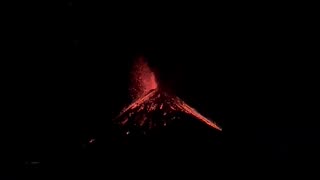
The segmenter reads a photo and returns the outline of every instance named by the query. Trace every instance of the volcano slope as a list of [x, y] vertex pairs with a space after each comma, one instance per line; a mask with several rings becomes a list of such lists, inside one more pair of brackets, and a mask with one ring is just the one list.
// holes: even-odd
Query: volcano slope
[[222, 129], [214, 123], [203, 116], [194, 109], [188, 105], [178, 97], [161, 90], [157, 88], [158, 89], [153, 89], [124, 109], [114, 120], [117, 124], [121, 125], [124, 130], [126, 130], [126, 134], [128, 135], [134, 131], [138, 130], [145, 134], [151, 130], [167, 126], [175, 120], [179, 120], [186, 115], [198, 120], [212, 128], [221, 131]]
[[[198, 123], [202, 125], [198, 127], [206, 126], [211, 131], [218, 132], [222, 130], [219, 126], [199, 113], [180, 98], [158, 84], [154, 71], [149, 67], [144, 57], [139, 57], [132, 68], [131, 77], [131, 86], [130, 91], [133, 101], [130, 105], [123, 109], [117, 117], [113, 121], [116, 128], [124, 136], [132, 137], [135, 136], [153, 136], [159, 132], [169, 131], [169, 129], [173, 129], [173, 125], [182, 130], [189, 123]], [[183, 123], [179, 128], [179, 123]], [[174, 134], [179, 134], [181, 133], [174, 132]], [[189, 133], [193, 130], [189, 131]]]
[[[201, 173], [206, 172], [211, 172], [211, 168], [220, 167], [220, 160], [224, 159], [223, 154], [226, 152], [224, 148], [224, 136], [220, 127], [216, 124], [202, 115], [169, 90], [159, 85], [153, 72], [146, 63], [143, 58], [137, 60], [132, 73], [132, 87], [130, 88], [133, 101], [130, 105], [126, 107], [113, 119], [111, 131], [105, 131], [104, 133], [111, 132], [111, 136], [103, 135], [85, 151], [88, 162], [85, 167], [94, 170], [101, 168], [101, 163], [107, 167], [103, 169], [109, 169], [108, 173], [118, 175], [127, 173], [117, 173], [118, 169], [124, 172], [139, 172], [138, 178], [144, 176], [149, 177], [146, 172], [153, 172], [157, 175], [162, 174], [170, 176], [172, 172], [179, 174], [189, 172], [193, 172], [199, 169]], [[215, 167], [212, 162], [217, 162]], [[177, 171], [182, 168], [183, 172]], [[105, 170], [100, 173], [105, 174]]]

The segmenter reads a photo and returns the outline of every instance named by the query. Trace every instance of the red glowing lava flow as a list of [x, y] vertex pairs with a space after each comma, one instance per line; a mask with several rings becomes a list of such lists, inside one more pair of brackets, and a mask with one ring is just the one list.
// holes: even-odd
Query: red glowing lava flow
[[193, 108], [176, 96], [170, 94], [158, 88], [155, 76], [147, 64], [145, 60], [141, 56], [137, 61], [133, 68], [132, 75], [132, 81], [131, 94], [134, 100], [128, 107], [124, 108], [119, 115], [115, 119], [119, 124], [124, 125], [132, 125], [142, 127], [146, 127], [150, 129], [154, 127], [165, 126], [172, 120], [177, 119], [176, 114], [179, 113], [184, 113], [189, 115], [204, 123], [213, 128], [221, 131], [222, 129], [214, 123], [199, 113]]

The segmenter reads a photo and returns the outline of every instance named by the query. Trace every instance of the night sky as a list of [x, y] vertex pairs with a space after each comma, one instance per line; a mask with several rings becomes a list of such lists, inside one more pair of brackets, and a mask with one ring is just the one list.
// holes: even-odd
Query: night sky
[[[232, 171], [247, 162], [250, 167], [259, 164], [271, 163], [273, 167], [281, 168], [298, 160], [308, 160], [317, 151], [319, 128], [315, 126], [310, 113], [304, 113], [308, 106], [301, 106], [310, 94], [299, 96], [300, 90], [308, 88], [312, 70], [305, 73], [302, 65], [304, 50], [298, 47], [300, 40], [292, 30], [290, 20], [283, 18], [273, 18], [262, 13], [257, 16], [257, 12], [246, 13], [232, 6], [197, 8], [176, 8], [158, 13], [149, 8], [120, 8], [115, 13], [109, 3], [104, 4], [65, 2], [66, 3], [39, 5], [35, 14], [18, 17], [16, 32], [8, 42], [9, 53], [5, 79], [8, 99], [5, 111], [9, 113], [8, 117], [2, 120], [9, 127], [3, 132], [5, 152], [10, 155], [5, 163], [7, 167], [13, 167], [15, 173], [22, 167], [27, 173], [32, 172], [34, 176], [51, 173], [58, 167], [56, 175], [65, 171], [70, 173], [80, 171], [108, 176], [120, 169], [128, 171], [138, 167], [135, 163], [144, 162], [143, 167], [154, 166], [153, 172], [159, 172], [163, 162], [169, 171], [181, 166], [190, 170], [206, 168], [205, 174], [221, 174], [226, 169]], [[222, 133], [204, 135], [191, 128], [185, 136], [179, 136], [181, 141], [188, 142], [188, 138], [199, 138], [179, 147], [163, 143], [162, 148], [142, 153], [144, 146], [138, 143], [127, 147], [115, 142], [111, 121], [130, 100], [128, 89], [130, 68], [134, 60], [143, 55], [156, 73], [160, 85], [168, 88], [182, 99], [201, 113], [218, 123], [223, 129]], [[96, 139], [96, 145], [87, 145], [91, 138]], [[105, 170], [96, 172], [100, 168]]]

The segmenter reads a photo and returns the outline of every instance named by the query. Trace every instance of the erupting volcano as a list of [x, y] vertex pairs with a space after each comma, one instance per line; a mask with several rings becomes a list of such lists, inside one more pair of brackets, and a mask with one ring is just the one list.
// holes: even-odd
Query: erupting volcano
[[158, 86], [154, 72], [150, 68], [142, 56], [135, 62], [137, 63], [133, 66], [132, 77], [132, 81], [130, 92], [131, 90], [131, 95], [134, 100], [128, 107], [124, 108], [118, 116], [113, 120], [118, 124], [127, 129], [134, 128], [138, 128], [150, 130], [154, 128], [163, 127], [167, 125], [174, 120], [179, 119], [184, 115], [190, 116], [197, 120], [198, 120], [213, 128], [221, 131], [222, 129], [214, 123], [199, 113], [194, 109], [188, 105], [178, 97], [170, 93], [165, 91]]

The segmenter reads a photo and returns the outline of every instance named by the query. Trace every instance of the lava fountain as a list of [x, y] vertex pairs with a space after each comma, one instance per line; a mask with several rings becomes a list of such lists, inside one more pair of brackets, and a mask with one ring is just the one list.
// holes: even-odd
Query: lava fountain
[[134, 65], [133, 65], [131, 73], [131, 81], [130, 94], [133, 99], [136, 99], [143, 96], [145, 94], [151, 90], [156, 89], [157, 89], [158, 85], [156, 81], [155, 75], [153, 71], [151, 70], [146, 61], [143, 57], [139, 57], [141, 58], [138, 58]]
[[163, 127], [169, 125], [167, 124], [176, 119], [179, 119], [178, 114], [186, 114], [200, 121], [213, 128], [221, 131], [222, 129], [217, 125], [213, 122], [202, 115], [193, 108], [187, 104], [178, 97], [162, 90], [158, 86], [154, 72], [151, 70], [146, 61], [143, 57], [140, 57], [133, 66], [131, 76], [131, 86], [130, 90], [131, 96], [134, 100], [128, 107], [124, 108], [118, 116], [113, 120], [118, 124], [122, 126], [127, 128], [131, 127], [147, 129], [149, 130], [156, 127]]

